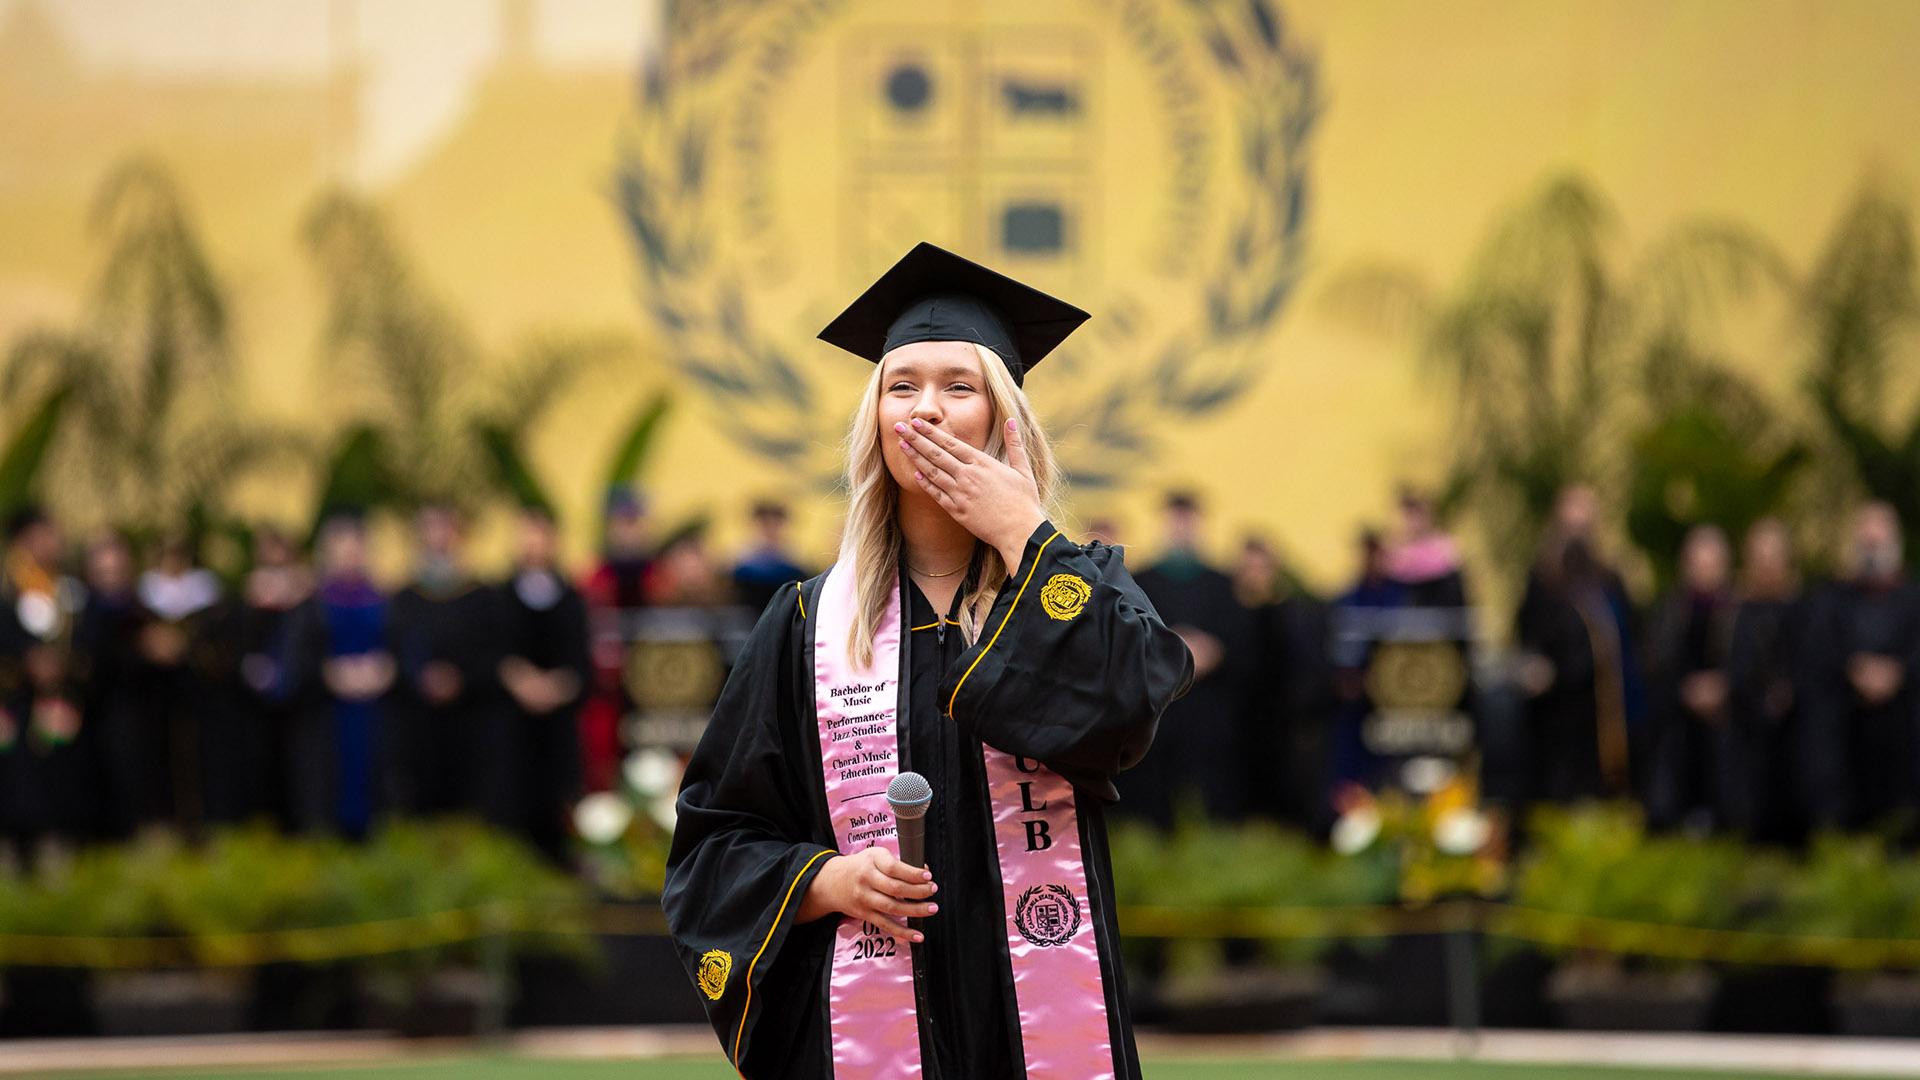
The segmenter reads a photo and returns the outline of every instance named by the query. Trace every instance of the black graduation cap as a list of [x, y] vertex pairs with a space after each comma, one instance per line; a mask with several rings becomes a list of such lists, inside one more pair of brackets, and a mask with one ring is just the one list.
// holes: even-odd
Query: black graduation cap
[[1091, 315], [1081, 309], [930, 243], [921, 241], [820, 332], [818, 338], [876, 363], [894, 347], [922, 341], [968, 341], [990, 347], [1005, 361], [1017, 385], [1023, 382], [1024, 375]]

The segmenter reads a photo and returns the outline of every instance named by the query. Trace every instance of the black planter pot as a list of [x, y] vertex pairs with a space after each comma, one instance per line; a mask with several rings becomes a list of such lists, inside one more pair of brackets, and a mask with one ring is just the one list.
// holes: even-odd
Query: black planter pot
[[1553, 1025], [1556, 1017], [1546, 994], [1546, 986], [1554, 968], [1552, 960], [1530, 949], [1514, 949], [1483, 954], [1483, 972], [1480, 986], [1482, 1023], [1489, 1028], [1547, 1028]]
[[297, 1031], [350, 1029], [360, 1024], [354, 971], [345, 964], [320, 964], [272, 963], [256, 969], [255, 988], [248, 1024], [254, 1031]]
[[1230, 969], [1185, 983], [1175, 982], [1164, 988], [1157, 1001], [1162, 1011], [1160, 1021], [1168, 1030], [1194, 1034], [1229, 1034], [1296, 1030], [1313, 1024], [1326, 976], [1318, 969]]
[[245, 1030], [251, 991], [250, 973], [244, 970], [170, 970], [99, 973], [93, 981], [92, 1000], [100, 1034], [111, 1036], [138, 1036], [230, 1033]]
[[91, 973], [83, 969], [31, 967], [21, 966], [0, 971], [0, 1037], [69, 1037], [95, 1034], [95, 1025], [90, 997]]
[[518, 992], [509, 1018], [512, 1026], [605, 1026], [659, 1024], [703, 1024], [707, 1019], [700, 997], [682, 967], [671, 939], [664, 935], [602, 935], [597, 943], [605, 964], [588, 967], [571, 960], [540, 957], [523, 959], [517, 966]]
[[435, 970], [421, 975], [398, 975], [382, 972], [363, 973], [357, 982], [361, 1017], [368, 1027], [393, 1031], [407, 1037], [468, 1037], [484, 1033], [490, 1016], [503, 1015], [508, 988], [502, 980], [475, 968], [456, 967]]
[[1881, 1037], [1912, 1037], [1920, 1033], [1920, 975], [1908, 974], [1841, 975], [1834, 980], [1831, 1004], [1836, 1030], [1840, 1034]]
[[1391, 938], [1364, 949], [1347, 944], [1335, 949], [1328, 959], [1329, 981], [1322, 996], [1319, 1018], [1322, 1023], [1386, 1026], [1443, 1026], [1449, 1023], [1446, 936], [1441, 934], [1413, 934]]
[[[1721, 972], [1719, 991], [1709, 1023], [1713, 1031], [1767, 1034], [1828, 1034], [1834, 1029], [1828, 1003], [1833, 995], [1833, 976], [1828, 969], [1800, 967], [1733, 967]], [[1909, 1033], [1920, 1033], [1919, 1027]]]
[[1704, 969], [1692, 968], [1676, 972], [1625, 971], [1609, 966], [1589, 964], [1566, 964], [1557, 969], [1549, 981], [1547, 994], [1563, 1027], [1579, 1030], [1628, 1031], [1697, 1031], [1706, 1029], [1717, 989], [1717, 977]]

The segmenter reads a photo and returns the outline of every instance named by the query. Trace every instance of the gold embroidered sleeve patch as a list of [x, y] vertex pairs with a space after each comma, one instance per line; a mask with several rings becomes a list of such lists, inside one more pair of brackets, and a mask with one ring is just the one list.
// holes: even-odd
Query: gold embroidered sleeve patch
[[1081, 612], [1091, 595], [1091, 587], [1084, 579], [1069, 573], [1060, 573], [1052, 576], [1044, 585], [1040, 594], [1043, 609], [1049, 617], [1062, 621], [1070, 620]]
[[727, 952], [720, 950], [710, 950], [700, 958], [697, 970], [697, 977], [700, 988], [709, 999], [717, 1001], [723, 996], [731, 969], [731, 957]]

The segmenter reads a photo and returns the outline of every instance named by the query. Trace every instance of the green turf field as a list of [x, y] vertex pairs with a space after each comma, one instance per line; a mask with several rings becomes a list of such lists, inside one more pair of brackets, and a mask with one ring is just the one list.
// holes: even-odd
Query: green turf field
[[[190, 1073], [165, 1071], [40, 1074], [51, 1080], [127, 1080], [135, 1076], [204, 1077], [208, 1080], [719, 1080], [736, 1075], [721, 1063], [708, 1060], [581, 1062], [505, 1057], [469, 1057], [416, 1064], [212, 1072], [199, 1068]], [[1704, 1076], [1719, 1080], [1781, 1080], [1783, 1073], [1703, 1073], [1687, 1071], [1425, 1062], [1293, 1062], [1148, 1059], [1143, 1070], [1151, 1080], [1453, 1080], [1699, 1080]]]

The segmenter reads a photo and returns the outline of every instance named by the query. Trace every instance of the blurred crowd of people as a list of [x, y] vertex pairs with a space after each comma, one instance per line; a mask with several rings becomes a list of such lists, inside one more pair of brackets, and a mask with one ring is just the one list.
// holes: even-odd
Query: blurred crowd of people
[[708, 555], [699, 524], [656, 541], [640, 496], [618, 491], [608, 500], [602, 557], [578, 579], [561, 566], [556, 521], [539, 508], [518, 514], [510, 568], [501, 578], [483, 578], [466, 563], [466, 521], [451, 506], [427, 506], [415, 514], [410, 578], [400, 589], [384, 589], [370, 573], [367, 524], [353, 513], [330, 517], [316, 530], [310, 563], [300, 542], [273, 527], [254, 532], [249, 570], [232, 583], [205, 566], [184, 539], [159, 542], [143, 567], [125, 536], [103, 532], [75, 551], [52, 516], [33, 507], [10, 519], [0, 591], [0, 860], [31, 864], [47, 849], [128, 837], [155, 826], [194, 835], [218, 824], [268, 819], [289, 831], [361, 837], [385, 814], [470, 814], [523, 836], [557, 861], [566, 862], [570, 811], [584, 789], [609, 787], [623, 755], [621, 723], [631, 710], [619, 613], [645, 605], [763, 605], [782, 583], [806, 575], [784, 555], [785, 509], [773, 503], [754, 507], [758, 542], [730, 573]]
[[[601, 556], [582, 576], [562, 568], [555, 520], [540, 509], [520, 513], [508, 572], [486, 579], [467, 565], [463, 516], [443, 505], [416, 513], [409, 581], [384, 589], [369, 571], [367, 525], [348, 513], [324, 521], [310, 548], [271, 527], [256, 531], [246, 574], [224, 581], [182, 540], [159, 542], [143, 567], [125, 537], [102, 533], [75, 550], [49, 515], [29, 507], [8, 521], [0, 616], [0, 856], [30, 863], [45, 845], [119, 839], [159, 825], [193, 835], [214, 824], [269, 818], [288, 830], [361, 837], [382, 814], [470, 813], [522, 835], [557, 861], [566, 861], [570, 812], [582, 793], [615, 785], [635, 708], [621, 614], [650, 607], [763, 607], [782, 585], [812, 573], [788, 554], [782, 505], [756, 504], [753, 544], [729, 569], [710, 555], [697, 525], [656, 540], [640, 496], [618, 491], [608, 500]], [[1706, 526], [1686, 536], [1675, 587], [1639, 607], [1599, 544], [1600, 502], [1590, 487], [1562, 491], [1511, 624], [1510, 647], [1488, 651], [1461, 630], [1462, 713], [1472, 718], [1470, 760], [1488, 802], [1508, 806], [1625, 797], [1642, 801], [1652, 824], [1793, 844], [1817, 828], [1916, 823], [1920, 809], [1920, 591], [1906, 574], [1900, 520], [1884, 503], [1857, 509], [1843, 566], [1828, 579], [1803, 582], [1786, 524], [1763, 519], [1738, 541]], [[1340, 631], [1357, 615], [1453, 612], [1469, 627], [1472, 599], [1459, 550], [1422, 494], [1403, 493], [1395, 529], [1361, 536], [1356, 580], [1336, 597], [1316, 597], [1290, 576], [1270, 542], [1248, 538], [1228, 569], [1208, 564], [1199, 500], [1171, 494], [1154, 558], [1128, 557], [1142, 588], [1194, 652], [1196, 683], [1166, 714], [1152, 754], [1122, 779], [1119, 813], [1167, 826], [1188, 812], [1227, 822], [1263, 816], [1325, 833], [1342, 789], [1396, 784], [1394, 756], [1368, 739], [1376, 643]], [[1091, 536], [1119, 541], [1112, 522], [1093, 521]]]
[[[1637, 605], [1600, 543], [1601, 504], [1593, 488], [1576, 485], [1561, 492], [1523, 589], [1505, 649], [1460, 647], [1473, 675], [1460, 701], [1474, 725], [1472, 758], [1484, 799], [1508, 808], [1609, 798], [1638, 800], [1655, 828], [1734, 834], [1765, 843], [1796, 844], [1821, 828], [1920, 827], [1920, 590], [1906, 573], [1900, 519], [1886, 503], [1866, 503], [1853, 514], [1842, 560], [1832, 575], [1804, 581], [1787, 523], [1764, 518], [1735, 542], [1716, 526], [1697, 526], [1685, 538], [1675, 585], [1647, 605]], [[1330, 599], [1316, 598], [1287, 577], [1270, 543], [1249, 538], [1231, 569], [1209, 567], [1201, 556], [1201, 511], [1194, 497], [1178, 493], [1167, 499], [1164, 554], [1154, 563], [1134, 563], [1143, 589], [1194, 650], [1197, 677], [1193, 692], [1170, 708], [1148, 761], [1122, 778], [1123, 812], [1165, 825], [1190, 808], [1225, 821], [1263, 815], [1322, 832], [1331, 825], [1342, 788], [1396, 783], [1391, 756], [1368, 744], [1373, 644], [1338, 631], [1358, 614], [1467, 612], [1471, 599], [1458, 548], [1438, 525], [1430, 499], [1404, 491], [1395, 530], [1360, 537], [1358, 574], [1349, 589]], [[1427, 627], [1470, 626], [1462, 619], [1426, 619]]]

